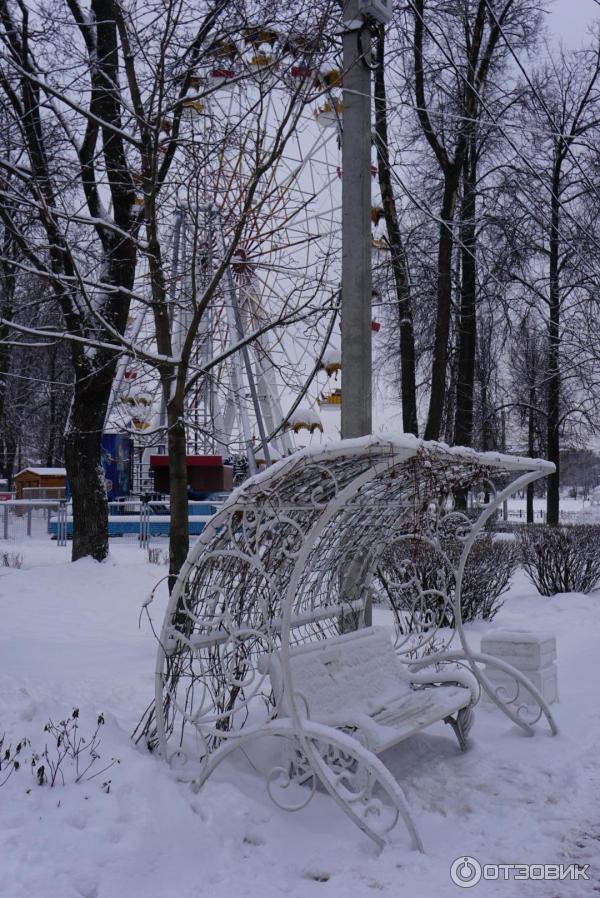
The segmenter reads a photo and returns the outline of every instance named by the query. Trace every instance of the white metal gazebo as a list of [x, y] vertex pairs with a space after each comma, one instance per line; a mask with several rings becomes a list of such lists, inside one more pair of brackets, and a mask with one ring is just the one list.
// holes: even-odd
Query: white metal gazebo
[[[478, 695], [484, 689], [503, 712], [529, 735], [544, 716], [553, 734], [557, 730], [545, 700], [521, 672], [471, 650], [461, 617], [461, 583], [470, 549], [508, 496], [555, 470], [549, 462], [428, 443], [409, 436], [372, 436], [300, 451], [245, 482], [212, 520], [192, 550], [171, 595], [160, 638], [153, 717], [146, 719], [146, 737], [168, 761], [194, 760], [197, 789], [230, 753], [258, 736], [280, 737], [288, 748], [286, 759], [268, 777], [269, 794], [281, 806], [294, 810], [307, 804], [319, 783], [369, 836], [382, 846], [400, 817], [405, 822], [415, 848], [423, 847], [400, 787], [377, 753], [441, 718], [451, 724], [464, 748]], [[445, 591], [424, 587], [415, 570], [415, 549], [425, 550], [452, 572], [453, 588]], [[395, 637], [370, 624], [372, 601], [378, 598], [383, 568], [396, 626]], [[493, 688], [480, 666], [483, 662], [509, 673], [515, 689]], [[448, 539], [459, 543], [459, 554], [447, 554]], [[451, 613], [453, 628], [445, 626]]]

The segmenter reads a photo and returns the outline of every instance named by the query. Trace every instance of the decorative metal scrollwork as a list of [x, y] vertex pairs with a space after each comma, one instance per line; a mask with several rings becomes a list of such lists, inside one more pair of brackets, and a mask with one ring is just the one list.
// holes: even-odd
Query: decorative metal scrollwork
[[[173, 766], [197, 769], [197, 788], [227, 756], [250, 739], [272, 735], [289, 745], [288, 763], [276, 766], [267, 776], [267, 790], [278, 806], [293, 810], [306, 806], [321, 785], [360, 828], [381, 845], [401, 817], [417, 847], [421, 845], [400, 787], [358, 729], [347, 733], [313, 722], [287, 668], [283, 671], [293, 706], [285, 714], [264, 660], [279, 651], [285, 668], [286, 648], [343, 633], [368, 624], [373, 600], [385, 600], [395, 619], [397, 655], [414, 677], [427, 666], [439, 672], [440, 680], [470, 676], [512, 720], [528, 731], [543, 714], [551, 722], [548, 708], [534, 689], [523, 701], [528, 680], [518, 674], [515, 690], [495, 690], [480, 669], [487, 659], [471, 651], [461, 620], [461, 589], [468, 553], [506, 496], [552, 470], [547, 463], [453, 449], [407, 436], [399, 438], [374, 437], [299, 452], [242, 485], [206, 528], [190, 554], [171, 595], [159, 643], [156, 672], [156, 700], [141, 728], [149, 744], [156, 745]], [[541, 713], [532, 718], [530, 696], [537, 701]], [[466, 732], [470, 720], [465, 712], [461, 725]]]

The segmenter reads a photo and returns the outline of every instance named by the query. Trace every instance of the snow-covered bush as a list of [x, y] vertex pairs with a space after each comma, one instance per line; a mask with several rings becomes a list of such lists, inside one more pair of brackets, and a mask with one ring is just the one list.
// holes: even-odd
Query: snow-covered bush
[[148, 546], [148, 562], [155, 565], [167, 565], [169, 561], [169, 552], [158, 547]]
[[502, 597], [508, 589], [511, 577], [518, 565], [518, 556], [514, 542], [494, 539], [491, 534], [485, 534], [476, 541], [469, 555], [464, 575], [461, 598], [461, 610], [464, 623], [479, 619], [491, 621], [503, 605]]
[[2, 551], [0, 554], [0, 566], [10, 568], [21, 569], [23, 564], [23, 557], [21, 554], [12, 552]]
[[[397, 557], [384, 556], [378, 572], [378, 580], [382, 588], [379, 592], [379, 597], [390, 604], [396, 611], [407, 611], [415, 598], [414, 590], [409, 587], [411, 578], [416, 578], [427, 602], [432, 603], [430, 608], [423, 608], [423, 599], [419, 599], [419, 614], [430, 612], [440, 626], [455, 627], [454, 616], [449, 602], [444, 615], [440, 615], [442, 599], [435, 595], [441, 592], [453, 602], [455, 591], [455, 571], [464, 545], [459, 539], [445, 539], [441, 545], [443, 556], [428, 543], [418, 540], [401, 543], [393, 550]], [[517, 553], [514, 543], [504, 540], [495, 540], [490, 532], [486, 532], [477, 539], [470, 552], [464, 572], [461, 596], [461, 612], [464, 623], [479, 619], [491, 621], [502, 606], [502, 597], [508, 588], [510, 579], [517, 565]], [[404, 579], [407, 585], [406, 589], [396, 588]]]
[[561, 526], [531, 525], [521, 528], [518, 534], [521, 562], [531, 580], [542, 595], [549, 596], [559, 593], [572, 592], [588, 593], [600, 584], [600, 525], [582, 525]]

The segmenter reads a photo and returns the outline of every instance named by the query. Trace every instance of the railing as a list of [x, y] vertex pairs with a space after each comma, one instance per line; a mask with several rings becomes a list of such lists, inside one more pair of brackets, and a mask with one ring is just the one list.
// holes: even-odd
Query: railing
[[[137, 499], [132, 500], [108, 503], [108, 534], [111, 541], [117, 538], [125, 543], [135, 541], [144, 551], [155, 542], [163, 546], [169, 535], [171, 521], [168, 503], [153, 500], [148, 502]], [[50, 538], [57, 540], [59, 545], [72, 538], [74, 525], [71, 505], [63, 502], [52, 515], [48, 528]], [[191, 502], [189, 508], [189, 532], [191, 537], [198, 536], [217, 508], [217, 504], [210, 502]]]
[[25, 537], [43, 537], [47, 535], [49, 517], [59, 509], [60, 505], [59, 501], [45, 500], [11, 500], [0, 502], [0, 534], [4, 540], [17, 539]]
[[56, 538], [57, 546], [66, 546], [67, 544], [68, 533], [67, 522], [67, 506], [66, 502], [61, 502], [57, 511], [57, 533]]
[[[598, 509], [597, 514], [591, 514], [588, 506], [578, 510], [569, 510], [560, 508], [559, 515], [559, 520], [561, 524], [571, 524], [600, 523], [600, 509]], [[521, 524], [525, 525], [527, 522], [527, 514], [526, 509], [511, 509], [503, 508], [502, 514], [499, 520], [513, 524]], [[547, 519], [546, 509], [534, 509], [533, 523], [538, 524], [545, 524]]]
[[66, 487], [24, 487], [22, 490], [22, 499], [27, 500], [53, 500], [58, 501], [66, 499]]
[[[504, 515], [504, 520], [517, 520], [526, 523], [527, 519], [527, 513], [525, 509], [519, 509], [517, 510], [507, 510]], [[546, 512], [542, 509], [534, 510], [534, 522], [545, 523], [546, 521]]]
[[150, 512], [148, 503], [142, 503], [140, 510], [139, 535], [139, 540], [140, 548], [147, 548], [150, 541]]

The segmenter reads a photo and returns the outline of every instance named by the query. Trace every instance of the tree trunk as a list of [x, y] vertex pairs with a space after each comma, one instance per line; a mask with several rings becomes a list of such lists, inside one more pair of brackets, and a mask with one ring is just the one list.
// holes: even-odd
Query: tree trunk
[[104, 480], [101, 464], [101, 439], [111, 387], [114, 365], [103, 368], [101, 374], [97, 373], [86, 380], [80, 377], [76, 382], [69, 423], [65, 439], [65, 463], [72, 496], [73, 508], [73, 528], [72, 561], [89, 556], [101, 562], [108, 554], [108, 510]]
[[490, 450], [492, 441], [491, 436], [490, 415], [488, 397], [487, 372], [480, 370], [480, 393], [481, 415], [481, 451], [485, 452]]
[[3, 436], [0, 440], [0, 470], [4, 477], [8, 477], [7, 470], [8, 442], [8, 430], [4, 415], [5, 409], [5, 403], [8, 381], [8, 375], [11, 359], [11, 348], [8, 342], [8, 328], [0, 326], [0, 426], [3, 432]]
[[437, 304], [430, 391], [430, 400], [425, 435], [426, 440], [439, 440], [442, 425], [447, 385], [448, 348], [452, 300], [452, 261], [454, 242], [453, 230], [454, 216], [458, 179], [456, 170], [453, 166], [445, 174], [438, 251]]
[[7, 487], [8, 491], [12, 491], [13, 487], [13, 480], [15, 472], [15, 464], [17, 453], [17, 444], [13, 433], [7, 432], [5, 436], [4, 465], [4, 476], [7, 481]]
[[[530, 382], [529, 393], [528, 426], [528, 453], [530, 458], [535, 458], [535, 428], [534, 424], [535, 420], [536, 391], [535, 384]], [[526, 496], [526, 517], [528, 525], [534, 523], [534, 483], [529, 483], [527, 487]], [[529, 377], [534, 375], [532, 370]]]
[[[12, 483], [12, 466], [9, 473], [9, 466], [8, 461], [9, 451], [5, 419], [4, 421], [5, 404], [8, 382], [8, 373], [11, 365], [12, 349], [9, 339], [10, 329], [6, 326], [0, 324], [0, 424], [5, 432], [4, 439], [0, 441], [0, 454], [1, 469], [4, 476], [9, 481], [8, 486], [10, 490]], [[12, 241], [8, 231], [5, 227], [0, 264], [0, 316], [5, 319], [11, 319], [13, 311], [13, 304], [16, 284], [15, 267], [8, 260], [12, 254]]]
[[374, 87], [375, 101], [375, 125], [378, 168], [378, 177], [391, 256], [391, 262], [396, 291], [400, 340], [401, 390], [404, 432], [418, 436], [417, 404], [416, 400], [415, 345], [408, 265], [401, 235], [392, 183], [388, 145], [387, 110], [384, 63], [385, 57], [385, 29], [379, 28], [377, 37], [375, 83]]
[[[453, 444], [457, 375], [457, 369], [458, 353], [453, 332], [449, 336], [449, 348], [447, 368], [447, 378], [446, 399], [443, 411], [442, 425], [440, 429], [440, 438], [449, 445]], [[456, 321], [453, 328], [458, 331], [459, 324]], [[454, 315], [456, 320], [458, 315]], [[458, 304], [455, 299], [456, 307]]]
[[49, 348], [49, 362], [48, 377], [50, 384], [50, 388], [48, 406], [48, 430], [45, 457], [46, 455], [46, 466], [53, 467], [55, 463], [55, 452], [57, 432], [56, 424], [57, 410], [56, 394], [54, 384], [56, 377], [56, 364], [57, 346]]
[[170, 491], [170, 498], [169, 589], [172, 590], [177, 576], [188, 554], [189, 548], [189, 526], [187, 480], [186, 437], [184, 419], [184, 404], [175, 397], [167, 404], [168, 440]]
[[462, 274], [460, 299], [458, 346], [456, 402], [454, 430], [454, 441], [456, 445], [473, 446], [473, 419], [476, 337], [476, 182], [477, 178], [476, 161], [476, 143], [474, 135], [471, 135], [469, 150], [466, 154], [463, 166], [463, 199], [461, 213], [461, 240]]
[[557, 471], [548, 477], [547, 508], [547, 523], [555, 526], [559, 524], [560, 445], [559, 429], [560, 425], [560, 293], [559, 263], [560, 185], [560, 161], [556, 161], [552, 186], [549, 275], [548, 355], [547, 390], [547, 450], [548, 460], [554, 463]]

